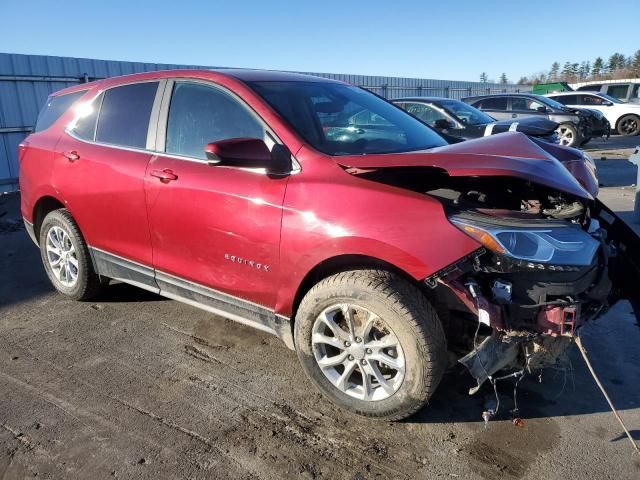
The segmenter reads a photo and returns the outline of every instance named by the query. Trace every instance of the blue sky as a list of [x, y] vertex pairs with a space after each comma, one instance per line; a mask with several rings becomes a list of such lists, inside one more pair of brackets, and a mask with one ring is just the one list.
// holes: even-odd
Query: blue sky
[[605, 57], [618, 50], [628, 56], [639, 48], [640, 0], [616, 0], [609, 4], [591, 0], [554, 2], [542, 0], [426, 1], [332, 0], [298, 1], [114, 0], [93, 1], [89, 0], [0, 0], [0, 52], [72, 56], [107, 59], [324, 72], [390, 75], [476, 81], [483, 70], [496, 80], [504, 70], [510, 80], [548, 69], [552, 62], [592, 60], [599, 55]]

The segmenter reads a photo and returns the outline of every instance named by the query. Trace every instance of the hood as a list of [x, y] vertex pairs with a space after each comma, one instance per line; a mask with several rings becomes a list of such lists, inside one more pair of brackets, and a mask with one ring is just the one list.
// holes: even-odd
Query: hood
[[509, 120], [503, 120], [495, 122], [492, 131], [494, 133], [501, 133], [514, 130], [532, 136], [548, 136], [555, 132], [559, 125], [557, 122], [552, 121], [545, 117], [539, 116], [533, 116], [531, 117], [526, 117]]
[[499, 134], [419, 152], [332, 157], [335, 161], [345, 168], [361, 169], [365, 170], [400, 167], [429, 167], [438, 169], [453, 177], [460, 176], [514, 177], [529, 181], [583, 198], [593, 199], [593, 194], [587, 191], [552, 152], [563, 156], [562, 162], [575, 162], [578, 158], [579, 152], [569, 149], [559, 149], [560, 147], [533, 140], [518, 131]]

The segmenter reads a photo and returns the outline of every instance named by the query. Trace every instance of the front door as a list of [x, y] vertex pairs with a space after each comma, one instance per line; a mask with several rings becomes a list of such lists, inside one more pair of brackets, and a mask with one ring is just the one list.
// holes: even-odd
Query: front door
[[177, 81], [168, 83], [165, 103], [159, 129], [158, 149], [166, 153], [154, 155], [148, 167], [145, 184], [157, 282], [163, 292], [214, 310], [227, 310], [230, 303], [238, 306], [236, 321], [247, 316], [246, 308], [253, 309], [259, 315], [264, 314], [263, 308], [273, 309], [277, 287], [280, 233], [283, 200], [288, 177], [271, 177], [262, 170], [208, 165], [203, 148], [208, 143], [231, 138], [271, 138], [261, 120], [237, 98], [222, 88], [209, 83], [190, 81]]
[[513, 96], [515, 97], [510, 97], [511, 101], [511, 117], [514, 118], [536, 116], [548, 116], [547, 108], [543, 103], [535, 99], [527, 97]]

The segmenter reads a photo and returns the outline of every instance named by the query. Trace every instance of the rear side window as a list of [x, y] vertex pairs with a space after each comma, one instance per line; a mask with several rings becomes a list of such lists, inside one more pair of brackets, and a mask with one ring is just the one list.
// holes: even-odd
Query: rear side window
[[579, 100], [578, 102], [579, 96], [577, 95], [561, 95], [563, 96], [551, 97], [551, 98], [564, 105], [575, 105], [579, 104]]
[[147, 82], [111, 88], [105, 92], [100, 110], [95, 139], [99, 142], [138, 148], [146, 148], [147, 135], [152, 108], [159, 82]]
[[498, 110], [507, 111], [507, 97], [493, 97], [491, 98], [487, 98], [481, 101], [476, 107], [485, 110]]
[[234, 138], [264, 138], [264, 129], [259, 121], [242, 105], [232, 96], [217, 88], [195, 83], [183, 82], [177, 82], [174, 88], [169, 110], [166, 138], [165, 152], [203, 159], [206, 158], [204, 148], [209, 143]]
[[626, 99], [628, 91], [629, 85], [627, 84], [623, 84], [621, 85], [608, 85], [607, 88], [606, 93], [611, 96], [615, 97], [619, 99]]
[[577, 90], [582, 91], [600, 91], [602, 84], [593, 84], [591, 85], [587, 85], [579, 87]]
[[47, 99], [47, 102], [43, 108], [39, 113], [35, 128], [35, 132], [40, 132], [50, 127], [54, 123], [68, 110], [71, 105], [83, 95], [88, 90], [83, 90], [81, 91], [75, 92], [63, 95], [51, 96]]

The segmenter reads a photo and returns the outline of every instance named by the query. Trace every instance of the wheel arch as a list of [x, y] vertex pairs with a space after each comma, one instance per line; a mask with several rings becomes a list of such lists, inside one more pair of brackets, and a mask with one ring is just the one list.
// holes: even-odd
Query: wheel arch
[[301, 301], [304, 297], [313, 286], [322, 280], [330, 276], [349, 270], [378, 269], [386, 270], [398, 275], [419, 288], [423, 293], [427, 294], [427, 287], [407, 272], [396, 266], [382, 259], [367, 255], [361, 254], [341, 254], [326, 259], [317, 264], [304, 276], [297, 289], [292, 302], [291, 323], [292, 333], [294, 326], [296, 314]]
[[38, 199], [34, 205], [32, 215], [35, 239], [39, 243], [41, 225], [46, 215], [55, 210], [65, 208], [64, 203], [54, 196], [48, 195], [44, 195]]

